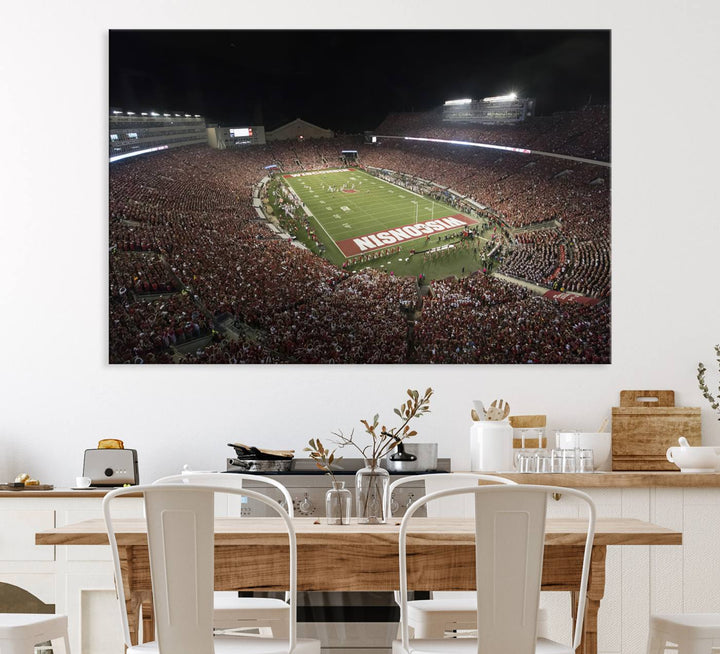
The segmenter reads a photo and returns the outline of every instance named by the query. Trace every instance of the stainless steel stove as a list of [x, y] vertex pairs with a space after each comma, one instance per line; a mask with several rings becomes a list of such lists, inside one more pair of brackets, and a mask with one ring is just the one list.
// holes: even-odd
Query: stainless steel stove
[[[288, 489], [293, 500], [295, 515], [308, 517], [313, 516], [324, 517], [325, 513], [324, 501], [326, 492], [330, 487], [330, 482], [326, 474], [318, 468], [312, 459], [294, 459], [291, 468], [286, 471], [249, 472], [235, 464], [236, 460], [228, 457], [226, 473], [234, 472], [264, 476], [270, 476], [284, 485]], [[391, 502], [392, 514], [396, 517], [402, 516], [414, 499], [423, 495], [426, 489], [423, 480], [416, 483], [409, 482], [401, 486], [394, 492]], [[339, 481], [345, 481], [355, 501], [355, 473], [365, 465], [362, 459], [346, 459], [342, 458], [343, 468], [332, 470]], [[438, 469], [433, 471], [423, 471], [399, 473], [390, 472], [391, 482], [400, 477], [410, 477], [433, 472], [441, 473], [450, 471], [450, 459], [438, 459]], [[259, 502], [248, 501], [243, 508], [243, 515], [261, 517], [271, 514], [271, 510]], [[283, 503], [281, 494], [276, 490], [260, 482], [256, 485], [248, 482], [247, 487], [272, 497]]]
[[[396, 638], [399, 619], [399, 609], [391, 592], [299, 592], [298, 597], [298, 636], [321, 639], [323, 654], [384, 654], [391, 651], [392, 640]], [[295, 459], [290, 470], [278, 472], [249, 472], [236, 466], [233, 459], [227, 459], [227, 473], [239, 472], [261, 476], [268, 475], [286, 486], [293, 500], [295, 515], [325, 517], [325, 493], [330, 487], [330, 481], [311, 459]], [[393, 517], [400, 517], [414, 500], [425, 493], [424, 481], [420, 480], [416, 483], [408, 482], [395, 491], [392, 500]], [[364, 466], [363, 459], [342, 459], [342, 470], [334, 470], [337, 480], [344, 481], [355, 499], [355, 473]], [[250, 500], [243, 504], [242, 515], [259, 517], [270, 515], [268, 508], [259, 502]], [[400, 477], [410, 477], [431, 472], [450, 472], [450, 459], [438, 459], [438, 470], [399, 473], [390, 472], [391, 482]], [[245, 482], [245, 487], [273, 497], [282, 504], [282, 495], [268, 484]], [[428, 593], [415, 592], [414, 599], [428, 598]]]

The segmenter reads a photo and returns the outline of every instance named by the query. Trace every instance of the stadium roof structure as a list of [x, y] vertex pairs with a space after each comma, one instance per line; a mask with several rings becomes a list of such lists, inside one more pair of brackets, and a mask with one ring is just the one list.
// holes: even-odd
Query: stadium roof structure
[[285, 140], [303, 138], [332, 138], [334, 135], [332, 130], [325, 129], [297, 117], [296, 119], [279, 127], [270, 131], [266, 131], [266, 140]]

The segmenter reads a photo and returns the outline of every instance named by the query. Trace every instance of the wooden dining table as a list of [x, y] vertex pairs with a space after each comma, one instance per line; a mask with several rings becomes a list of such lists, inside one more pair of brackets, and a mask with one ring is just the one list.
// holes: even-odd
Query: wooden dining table
[[[399, 587], [398, 558], [399, 520], [381, 525], [363, 525], [329, 526], [322, 519], [294, 518], [298, 556], [297, 584], [300, 591], [393, 591]], [[279, 518], [216, 518], [215, 555], [215, 589], [220, 590], [260, 591], [282, 591], [287, 588], [289, 569], [288, 542], [284, 524]], [[408, 531], [408, 588], [416, 590], [475, 590], [474, 521], [460, 518], [414, 518]], [[681, 545], [683, 534], [639, 519], [598, 519], [592, 553], [586, 612], [580, 654], [597, 654], [597, 614], [604, 594], [606, 547], [612, 545]], [[115, 524], [132, 641], [137, 644], [140, 622], [147, 639], [154, 633], [151, 584], [145, 523], [142, 519], [116, 519]], [[580, 519], [551, 519], [547, 520], [542, 583], [543, 590], [572, 592], [574, 613], [577, 602], [585, 538], [585, 521]], [[38, 532], [35, 539], [38, 545], [88, 545], [109, 544], [104, 522], [96, 519]]]

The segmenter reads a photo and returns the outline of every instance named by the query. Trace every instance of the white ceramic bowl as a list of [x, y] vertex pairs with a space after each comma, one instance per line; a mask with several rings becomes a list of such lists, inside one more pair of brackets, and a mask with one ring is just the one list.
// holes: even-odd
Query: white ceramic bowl
[[608, 432], [562, 432], [560, 431], [556, 433], [556, 447], [559, 449], [572, 449], [576, 447], [583, 449], [593, 449], [594, 470], [611, 471], [611, 434]]
[[675, 446], [668, 449], [666, 455], [668, 460], [676, 465], [683, 472], [708, 472], [716, 470], [720, 467], [720, 447], [704, 446], [697, 446], [687, 447]]

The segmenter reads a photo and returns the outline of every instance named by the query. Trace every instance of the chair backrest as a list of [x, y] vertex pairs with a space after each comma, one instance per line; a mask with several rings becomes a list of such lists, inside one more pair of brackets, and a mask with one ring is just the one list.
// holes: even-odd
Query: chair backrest
[[595, 506], [588, 495], [574, 489], [547, 486], [517, 485], [494, 485], [441, 491], [424, 496], [411, 505], [402, 520], [399, 535], [399, 559], [402, 641], [404, 649], [409, 652], [409, 633], [407, 619], [407, 534], [410, 521], [416, 511], [430, 502], [455, 495], [473, 494], [475, 502], [475, 544], [478, 644], [477, 654], [496, 654], [501, 651], [516, 654], [535, 653], [536, 625], [542, 575], [547, 499], [554, 493], [575, 495], [588, 505], [587, 531], [579, 593], [578, 608], [572, 647], [577, 650], [582, 636], [590, 563], [595, 527]]
[[254, 499], [272, 508], [284, 522], [288, 531], [290, 564], [289, 573], [289, 653], [296, 647], [296, 580], [297, 570], [296, 537], [290, 517], [276, 501], [253, 490], [232, 488], [228, 486], [176, 483], [165, 483], [116, 489], [107, 494], [103, 501], [103, 511], [112, 553], [125, 643], [131, 646], [126, 609], [125, 596], [118, 546], [112, 519], [111, 504], [115, 498], [130, 493], [142, 493], [145, 508], [156, 630], [160, 654], [171, 654], [175, 652], [192, 652], [196, 654], [213, 654], [212, 628], [213, 624], [214, 558], [214, 493], [236, 494]]
[[[479, 480], [493, 483], [513, 485], [517, 482], [499, 476], [486, 474], [466, 473], [432, 473], [416, 475], [411, 475], [397, 479], [390, 484], [385, 498], [386, 516], [391, 516], [392, 493], [399, 486], [408, 483], [424, 482], [426, 487], [426, 495], [433, 491], [431, 485], [440, 490], [457, 487], [478, 486]], [[427, 516], [432, 517], [429, 511]]]
[[185, 471], [183, 473], [164, 477], [156, 480], [153, 484], [179, 483], [209, 485], [226, 486], [233, 488], [240, 489], [244, 487], [244, 481], [260, 482], [274, 487], [279, 490], [286, 504], [286, 510], [290, 517], [294, 517], [294, 509], [292, 497], [284, 485], [271, 477], [267, 476], [239, 473], [203, 472]]

